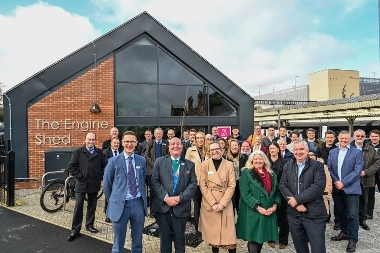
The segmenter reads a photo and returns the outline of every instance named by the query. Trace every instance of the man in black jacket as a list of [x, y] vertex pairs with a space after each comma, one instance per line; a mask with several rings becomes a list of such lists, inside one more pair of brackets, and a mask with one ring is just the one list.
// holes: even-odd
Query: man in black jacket
[[284, 198], [288, 199], [287, 214], [290, 232], [295, 246], [296, 252], [309, 252], [308, 241], [310, 242], [311, 252], [326, 253], [325, 240], [325, 233], [324, 222], [328, 216], [323, 200], [323, 196], [326, 183], [326, 179], [323, 164], [307, 157], [309, 151], [308, 144], [304, 141], [296, 141], [293, 146], [294, 158], [291, 162], [286, 163], [283, 168], [283, 172], [280, 183], [280, 189]]
[[85, 145], [75, 150], [71, 158], [68, 166], [68, 170], [75, 179], [75, 197], [76, 201], [74, 210], [71, 233], [68, 238], [69, 241], [73, 241], [79, 236], [83, 218], [83, 206], [86, 193], [88, 201], [87, 203], [86, 224], [86, 230], [96, 234], [99, 231], [94, 227], [96, 204], [97, 206], [97, 195], [100, 188], [103, 177], [104, 169], [107, 164], [107, 159], [101, 150], [95, 147], [96, 136], [92, 133], [88, 133], [85, 138]]
[[[335, 140], [336, 140], [335, 135], [335, 133], [331, 130], [327, 130], [325, 133], [325, 141], [322, 145], [317, 148], [316, 153], [316, 157], [321, 158], [324, 160], [324, 164], [327, 165], [328, 159], [329, 154], [330, 150], [337, 148]], [[333, 229], [336, 230], [340, 230], [339, 217], [336, 205], [334, 205], [334, 225]], [[328, 220], [330, 219], [329, 217]]]

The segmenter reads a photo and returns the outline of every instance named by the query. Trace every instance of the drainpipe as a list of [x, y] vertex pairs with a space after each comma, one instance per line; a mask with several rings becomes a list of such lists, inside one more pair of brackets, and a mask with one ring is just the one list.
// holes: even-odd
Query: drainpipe
[[12, 137], [12, 118], [11, 105], [11, 101], [9, 97], [8, 97], [6, 93], [2, 94], [8, 99], [9, 103], [9, 127], [10, 127], [9, 129], [10, 139], [9, 137], [11, 144], [12, 142], [11, 143]]

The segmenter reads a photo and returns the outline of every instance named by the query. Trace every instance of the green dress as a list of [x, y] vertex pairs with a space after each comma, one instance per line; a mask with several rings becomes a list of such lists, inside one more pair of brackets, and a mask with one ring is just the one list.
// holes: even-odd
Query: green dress
[[266, 209], [271, 208], [276, 202], [279, 206], [281, 202], [281, 197], [276, 176], [275, 173], [269, 173], [271, 178], [272, 188], [269, 196], [265, 189], [261, 177], [252, 169], [244, 168], [241, 175], [239, 184], [241, 196], [239, 202], [239, 212], [238, 219], [236, 224], [237, 238], [242, 239], [249, 242], [253, 241], [259, 243], [263, 243], [269, 241], [278, 241], [278, 226], [276, 213], [269, 216], [262, 215], [254, 209], [257, 204]]

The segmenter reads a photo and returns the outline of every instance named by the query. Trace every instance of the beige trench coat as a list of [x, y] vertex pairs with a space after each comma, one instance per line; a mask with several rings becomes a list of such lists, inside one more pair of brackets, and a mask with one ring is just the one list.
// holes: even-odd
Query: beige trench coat
[[[199, 185], [199, 183], [201, 164], [202, 162], [200, 157], [198, 151], [197, 147], [193, 146], [188, 148], [185, 157], [185, 159], [192, 161], [195, 165], [195, 172], [197, 179], [197, 185]], [[205, 160], [209, 159], [208, 155], [206, 155]]]
[[[202, 234], [202, 239], [208, 243], [214, 245], [229, 245], [237, 243], [235, 225], [235, 220], [233, 212], [232, 199], [236, 184], [234, 170], [231, 162], [223, 159], [217, 172], [211, 158], [203, 162], [201, 167], [200, 174], [199, 186], [202, 193], [202, 198], [200, 214], [199, 230]], [[220, 203], [225, 207], [222, 212], [214, 212], [211, 206], [217, 203]]]
[[325, 188], [323, 197], [324, 201], [327, 211], [328, 215], [330, 213], [329, 200], [332, 196], [332, 189], [333, 189], [331, 176], [327, 166], [325, 165], [324, 164], [324, 168], [326, 176], [326, 186]]

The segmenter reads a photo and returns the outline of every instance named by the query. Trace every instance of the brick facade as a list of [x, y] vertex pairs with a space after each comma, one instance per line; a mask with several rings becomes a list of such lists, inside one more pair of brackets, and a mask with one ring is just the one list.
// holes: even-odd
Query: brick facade
[[[95, 133], [97, 136], [96, 146], [101, 148], [103, 141], [109, 138], [109, 131], [114, 125], [114, 59], [110, 58], [96, 67], [96, 87], [97, 103], [101, 109], [101, 113], [90, 113], [90, 108], [94, 102], [94, 69], [90, 70], [39, 101], [28, 109], [28, 146], [29, 168], [29, 177], [33, 177], [41, 178], [44, 173], [44, 151], [49, 149], [61, 147], [79, 147], [83, 145], [86, 133], [91, 132]], [[31, 182], [27, 183], [18, 183], [15, 188], [24, 188], [39, 187], [40, 183]]]

